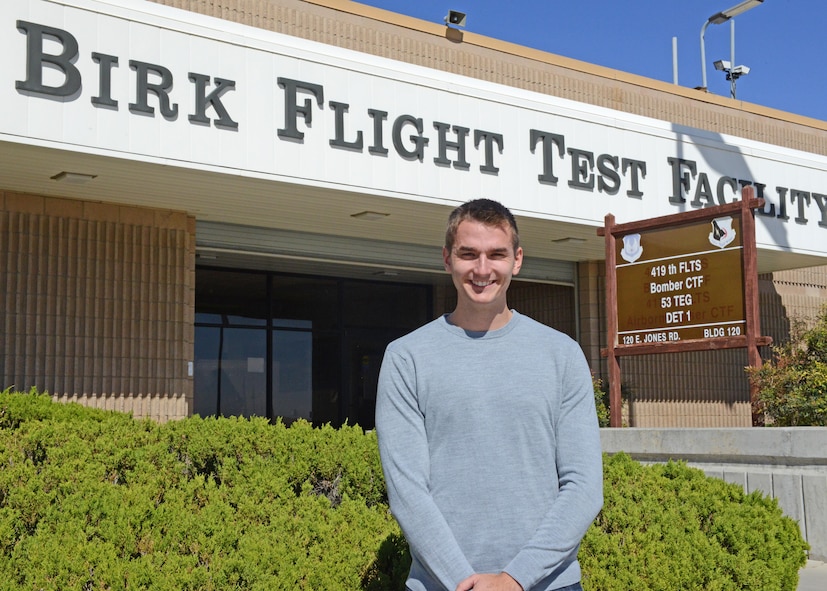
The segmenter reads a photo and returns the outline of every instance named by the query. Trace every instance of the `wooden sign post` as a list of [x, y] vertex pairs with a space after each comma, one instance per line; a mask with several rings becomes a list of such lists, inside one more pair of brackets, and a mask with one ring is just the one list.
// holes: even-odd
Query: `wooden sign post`
[[[610, 395], [610, 426], [621, 427], [620, 356], [747, 347], [750, 366], [759, 367], [762, 363], [758, 347], [770, 344], [771, 338], [760, 336], [754, 215], [752, 210], [764, 206], [764, 200], [754, 198], [754, 188], [745, 187], [740, 201], [683, 213], [616, 225], [612, 213], [605, 216], [605, 226], [597, 231], [606, 238], [606, 295], [608, 346], [602, 353], [608, 360]], [[761, 421], [755, 410], [756, 392], [750, 390], [754, 425]]]

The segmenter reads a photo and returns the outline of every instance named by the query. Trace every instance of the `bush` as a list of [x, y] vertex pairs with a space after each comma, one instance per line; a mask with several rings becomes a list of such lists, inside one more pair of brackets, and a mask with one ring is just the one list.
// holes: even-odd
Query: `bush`
[[603, 428], [610, 426], [610, 419], [609, 396], [608, 391], [604, 389], [602, 380], [593, 375], [592, 379], [595, 401], [596, 410], [597, 414], [599, 427]]
[[[230, 590], [402, 591], [410, 560], [406, 544], [388, 510], [375, 436], [354, 426], [314, 428], [301, 420], [288, 427], [261, 419], [193, 418], [161, 425], [117, 413], [52, 402], [46, 394], [0, 392], [0, 588], [4, 590]], [[587, 589], [604, 591], [636, 589], [753, 589], [794, 590], [805, 547], [795, 524], [781, 515], [776, 503], [678, 464], [645, 468], [622, 454], [606, 459], [606, 506], [585, 538], [580, 555]]]
[[0, 393], [0, 589], [38, 589], [67, 591], [100, 589], [205, 590], [320, 590], [387, 589], [403, 587], [404, 573], [393, 567], [405, 558], [399, 529], [388, 511], [375, 437], [354, 426], [313, 428], [305, 422], [271, 425], [264, 419], [194, 418], [162, 425], [132, 419], [128, 415], [57, 403], [38, 393]]
[[767, 361], [759, 368], [747, 368], [751, 383], [757, 390], [757, 410], [765, 415], [769, 424], [777, 426], [827, 426], [827, 305], [817, 317], [813, 326], [808, 329], [800, 322], [794, 323], [790, 341], [774, 348], [774, 360]]
[[[610, 398], [609, 385], [599, 378], [592, 374], [592, 381], [599, 427], [609, 427], [611, 417]], [[631, 399], [632, 394], [630, 385], [626, 383], [621, 383], [621, 408]], [[627, 426], [624, 422], [623, 426]]]
[[798, 580], [798, 571], [806, 561], [806, 545], [795, 522], [783, 515], [776, 501], [755, 492], [748, 495], [739, 486], [706, 476], [703, 472], [680, 463], [644, 466], [622, 453], [604, 458], [604, 508], [584, 538], [579, 557], [583, 571], [584, 588], [597, 591], [624, 591], [642, 589], [654, 591], [692, 590], [715, 591], [744, 590], [795, 591]]

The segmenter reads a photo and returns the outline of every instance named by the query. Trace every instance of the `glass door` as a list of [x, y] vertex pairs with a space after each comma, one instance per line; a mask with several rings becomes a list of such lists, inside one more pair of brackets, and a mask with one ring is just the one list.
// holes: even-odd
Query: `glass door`
[[267, 416], [266, 330], [259, 328], [242, 328], [198, 326], [195, 335], [195, 371], [194, 380], [196, 389], [194, 413], [204, 416], [218, 415]]
[[375, 407], [379, 373], [385, 349], [391, 341], [403, 335], [407, 331], [374, 329], [352, 329], [347, 332], [345, 347], [346, 351], [348, 388], [345, 411], [349, 424], [358, 424], [366, 431], [374, 428]]

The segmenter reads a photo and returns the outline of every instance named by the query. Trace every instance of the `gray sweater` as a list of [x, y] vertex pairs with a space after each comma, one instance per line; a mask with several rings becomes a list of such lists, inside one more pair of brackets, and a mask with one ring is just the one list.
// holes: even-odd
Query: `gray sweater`
[[474, 333], [451, 325], [444, 316], [391, 343], [386, 350], [380, 375], [376, 411], [376, 428], [391, 508], [409, 544], [413, 558], [407, 585], [411, 591], [453, 591], [460, 581], [474, 573], [509, 573], [527, 591], [546, 591], [576, 583], [581, 577], [576, 558], [580, 540], [602, 506], [602, 469], [600, 441], [590, 372], [579, 345], [567, 336], [516, 312], [503, 329]]

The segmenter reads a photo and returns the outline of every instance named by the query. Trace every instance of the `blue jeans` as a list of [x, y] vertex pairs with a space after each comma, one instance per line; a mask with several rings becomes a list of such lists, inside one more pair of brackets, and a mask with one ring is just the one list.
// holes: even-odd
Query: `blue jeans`
[[583, 591], [583, 589], [580, 583], [578, 581], [578, 583], [557, 589], [556, 591]]

